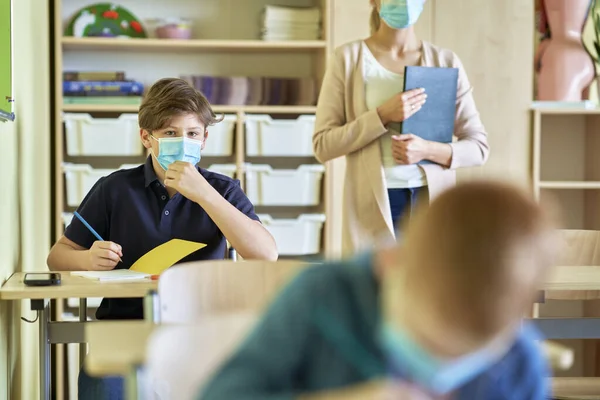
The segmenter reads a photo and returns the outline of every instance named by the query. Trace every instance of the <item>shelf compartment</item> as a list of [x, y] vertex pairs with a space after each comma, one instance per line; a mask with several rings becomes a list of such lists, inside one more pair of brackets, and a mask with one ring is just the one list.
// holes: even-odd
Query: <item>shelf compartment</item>
[[276, 52], [280, 53], [291, 52], [301, 52], [322, 50], [326, 49], [326, 41], [322, 40], [308, 41], [299, 41], [293, 40], [285, 41], [239, 40], [210, 40], [192, 39], [188, 40], [176, 39], [157, 39], [149, 38], [145, 39], [125, 38], [94, 38], [64, 37], [60, 40], [64, 51], [82, 50], [86, 51], [95, 50], [102, 50], [136, 52], [184, 52], [190, 50], [201, 50], [213, 52]]
[[600, 158], [598, 154], [600, 147], [600, 113], [581, 113], [588, 110], [577, 110], [579, 114], [536, 113], [534, 131], [534, 153], [534, 175], [534, 181], [544, 184], [548, 188], [564, 189], [577, 188], [594, 188], [600, 180]]
[[557, 203], [560, 209], [561, 221], [560, 229], [596, 230], [600, 230], [600, 193], [600, 188], [596, 189], [540, 189], [540, 201], [542, 204], [546, 201], [551, 200]]

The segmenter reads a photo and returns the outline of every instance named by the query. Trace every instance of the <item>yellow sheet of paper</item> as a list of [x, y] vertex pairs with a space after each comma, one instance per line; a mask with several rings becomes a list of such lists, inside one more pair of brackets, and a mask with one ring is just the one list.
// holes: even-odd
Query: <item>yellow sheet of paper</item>
[[156, 247], [139, 258], [130, 268], [130, 270], [142, 272], [157, 275], [192, 253], [207, 246], [205, 244], [178, 239], [173, 239]]

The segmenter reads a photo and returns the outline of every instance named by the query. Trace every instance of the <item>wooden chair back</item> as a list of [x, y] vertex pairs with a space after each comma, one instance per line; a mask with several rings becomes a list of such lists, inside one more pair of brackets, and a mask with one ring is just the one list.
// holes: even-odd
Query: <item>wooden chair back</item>
[[197, 399], [201, 388], [236, 348], [258, 319], [258, 315], [253, 313], [231, 313], [219, 315], [204, 316], [201, 324], [191, 325], [163, 325], [153, 334], [148, 342], [143, 394], [145, 399], [152, 400], [190, 400]]
[[258, 312], [264, 307], [285, 284], [301, 270], [312, 264], [295, 261], [246, 261], [217, 260], [213, 261], [192, 262], [171, 267], [161, 275], [158, 288], [160, 307], [160, 319], [162, 323], [193, 323], [199, 321], [204, 315], [243, 311]]

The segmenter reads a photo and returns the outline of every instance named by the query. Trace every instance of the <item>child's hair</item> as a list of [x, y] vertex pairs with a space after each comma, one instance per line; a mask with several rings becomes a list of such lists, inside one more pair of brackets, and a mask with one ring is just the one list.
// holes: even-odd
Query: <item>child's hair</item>
[[540, 205], [528, 194], [509, 184], [489, 182], [472, 182], [458, 185], [435, 198], [428, 209], [424, 209], [410, 222], [402, 251], [412, 287], [427, 296], [442, 315], [450, 316], [473, 335], [482, 338], [494, 335], [523, 316], [532, 302], [555, 258], [558, 246], [556, 224], [558, 216], [553, 204]]
[[146, 94], [140, 107], [138, 116], [140, 128], [151, 131], [161, 129], [168, 125], [170, 119], [177, 115], [186, 114], [194, 114], [207, 127], [221, 121], [224, 117], [217, 117], [205, 96], [183, 79], [173, 78], [163, 78], [153, 84]]

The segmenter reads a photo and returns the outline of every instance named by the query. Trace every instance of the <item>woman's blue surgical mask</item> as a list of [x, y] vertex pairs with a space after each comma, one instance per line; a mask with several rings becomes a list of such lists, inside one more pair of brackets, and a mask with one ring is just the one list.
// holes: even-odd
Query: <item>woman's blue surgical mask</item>
[[390, 27], [394, 29], [403, 29], [411, 26], [415, 24], [420, 16], [423, 10], [425, 0], [381, 0], [381, 6], [379, 12], [381, 19]]
[[194, 165], [198, 164], [201, 159], [202, 141], [192, 139], [185, 137], [155, 138], [152, 134], [151, 136], [153, 139], [158, 141], [159, 147], [159, 154], [155, 156], [153, 151], [153, 155], [164, 170], [167, 170], [170, 164], [176, 161], [181, 161], [188, 162]]
[[380, 339], [383, 350], [388, 357], [393, 372], [398, 374], [400, 379], [406, 379], [437, 395], [446, 394], [458, 389], [492, 366], [498, 359], [498, 353], [486, 348], [454, 360], [445, 362], [435, 357], [420, 346], [404, 332], [387, 324], [383, 324], [380, 330]]

